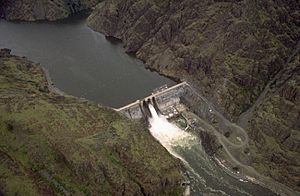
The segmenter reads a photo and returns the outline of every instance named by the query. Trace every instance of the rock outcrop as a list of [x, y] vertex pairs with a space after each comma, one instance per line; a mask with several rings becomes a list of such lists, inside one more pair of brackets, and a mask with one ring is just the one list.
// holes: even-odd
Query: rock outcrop
[[88, 19], [89, 26], [95, 30], [114, 37], [121, 39], [127, 52], [133, 53], [145, 62], [148, 67], [168, 76], [188, 81], [213, 104], [230, 120], [236, 122], [247, 130], [251, 140], [250, 147], [253, 162], [252, 166], [262, 173], [286, 184], [296, 190], [300, 191], [300, 153], [299, 149], [300, 135], [299, 118], [300, 120], [299, 83], [300, 68], [299, 61], [299, 45], [300, 35], [299, 16], [300, 5], [298, 0], [281, 1], [225, 0], [214, 1], [210, 0], [201, 1], [195, 0], [167, 0], [163, 1], [153, 0], [107, 0], [97, 5], [95, 10]]
[[175, 160], [150, 134], [146, 127], [137, 122], [131, 122], [111, 109], [97, 105], [88, 101], [68, 96], [62, 96], [52, 92], [47, 87], [47, 82], [40, 66], [20, 57], [9, 55], [10, 50], [0, 50], [0, 195], [153, 195], [178, 195], [182, 193], [181, 185], [182, 178], [180, 170], [181, 166], [179, 160]]
[[199, 134], [199, 138], [201, 139], [201, 143], [205, 151], [209, 156], [213, 156], [219, 148], [222, 148], [222, 144], [221, 146], [217, 141], [217, 140], [216, 136], [204, 131], [200, 131]]
[[91, 8], [102, 0], [40, 0], [36, 1], [30, 0], [0, 0], [0, 17], [4, 18], [7, 20], [22, 20], [26, 21], [47, 20], [52, 21], [65, 18], [72, 14]]

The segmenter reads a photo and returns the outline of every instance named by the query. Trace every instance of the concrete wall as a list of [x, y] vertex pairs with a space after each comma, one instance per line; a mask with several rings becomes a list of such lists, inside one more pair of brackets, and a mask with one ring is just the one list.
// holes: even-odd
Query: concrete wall
[[[188, 88], [188, 84], [184, 82], [159, 92], [155, 93], [155, 92], [151, 95], [147, 97], [144, 98], [144, 100], [152, 99], [152, 97], [155, 97], [157, 104], [159, 108], [162, 112], [172, 106], [179, 104], [180, 100], [180, 97], [184, 95], [186, 92]], [[142, 101], [137, 101], [121, 108], [115, 110], [123, 114], [129, 118], [136, 119], [144, 118], [143, 117], [143, 111], [142, 113], [141, 107]]]
[[136, 104], [132, 106], [120, 111], [119, 112], [123, 114], [129, 118], [136, 119], [144, 118], [143, 117], [143, 115], [139, 104]]

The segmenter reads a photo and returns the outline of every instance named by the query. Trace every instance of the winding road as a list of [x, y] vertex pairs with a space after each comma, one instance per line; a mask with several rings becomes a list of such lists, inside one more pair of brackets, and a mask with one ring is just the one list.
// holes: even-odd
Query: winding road
[[[249, 143], [249, 138], [247, 132], [241, 127], [236, 124], [231, 122], [215, 109], [209, 101], [199, 93], [190, 84], [186, 83], [187, 85], [192, 91], [199, 98], [204, 101], [209, 108], [209, 112], [216, 116], [219, 122], [220, 120], [223, 121], [217, 125], [222, 125], [227, 127], [234, 127], [236, 131], [243, 135], [243, 139], [240, 144], [233, 143], [221, 133], [213, 126], [195, 114], [190, 112], [183, 113], [183, 117], [189, 122], [188, 118], [189, 119], [197, 119], [198, 127], [203, 130], [214, 134], [228, 156], [230, 160], [226, 160], [232, 163], [231, 164], [235, 165], [239, 167], [239, 174], [232, 172], [231, 173], [233, 176], [248, 181], [248, 180], [261, 185], [270, 189], [280, 194], [286, 196], [293, 195], [296, 193], [288, 187], [275, 181], [269, 177], [264, 176], [259, 173], [252, 167], [244, 164], [236, 158], [233, 154], [233, 150], [237, 150], [240, 153], [244, 153], [243, 150]], [[224, 127], [220, 127], [221, 130]]]

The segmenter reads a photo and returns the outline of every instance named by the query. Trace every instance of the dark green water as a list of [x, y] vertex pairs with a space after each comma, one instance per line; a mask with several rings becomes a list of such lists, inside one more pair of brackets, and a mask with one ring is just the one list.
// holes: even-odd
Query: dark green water
[[[0, 20], [0, 48], [10, 48], [14, 54], [28, 57], [32, 61], [41, 63], [49, 70], [51, 77], [58, 88], [71, 95], [82, 97], [101, 103], [108, 106], [119, 107], [150, 94], [153, 89], [164, 84], [172, 85], [174, 82], [166, 78], [145, 69], [142, 62], [124, 53], [121, 43], [108, 41], [102, 34], [93, 31], [86, 26], [84, 19], [80, 18], [74, 18], [63, 21], [52, 23], [12, 23]], [[191, 195], [275, 195], [272, 192], [257, 185], [250, 183], [243, 183], [229, 176], [213, 162], [209, 158], [203, 151], [200, 144], [186, 148], [181, 143], [173, 150], [188, 164], [187, 171], [191, 178]]]
[[150, 94], [154, 88], [167, 84], [171, 85], [175, 83], [167, 78], [145, 69], [143, 63], [135, 58], [128, 55], [124, 52], [121, 43], [108, 41], [104, 35], [93, 31], [86, 26], [84, 19], [80, 18], [72, 18], [61, 22], [49, 23], [13, 23], [0, 20], [0, 48], [6, 47], [12, 49], [12, 53], [18, 55], [25, 56], [32, 61], [40, 63], [48, 69], [51, 77], [56, 86], [68, 94], [84, 98], [113, 107], [120, 107]]

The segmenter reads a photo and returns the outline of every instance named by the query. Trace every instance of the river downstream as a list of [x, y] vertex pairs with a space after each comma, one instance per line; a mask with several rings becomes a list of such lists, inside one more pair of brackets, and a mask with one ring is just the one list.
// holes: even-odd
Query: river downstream
[[[43, 23], [27, 23], [21, 22], [13, 23], [1, 20], [0, 23], [0, 48], [7, 48], [12, 49], [12, 53], [17, 55], [24, 56], [33, 61], [38, 62], [47, 68], [53, 81], [58, 88], [71, 95], [88, 99], [109, 106], [117, 108], [144, 97], [150, 94], [153, 89], [165, 84], [173, 85], [174, 82], [156, 73], [146, 70], [142, 62], [126, 54], [123, 49], [121, 43], [108, 41], [105, 36], [92, 30], [87, 27], [84, 18], [74, 18], [59, 22]], [[254, 184], [241, 182], [228, 175], [207, 156], [196, 138], [189, 134], [192, 139], [187, 143], [180, 138], [173, 144], [166, 148], [179, 158], [183, 160], [190, 178], [192, 195], [276, 195], [269, 190]], [[152, 130], [152, 134], [158, 132], [163, 130]], [[181, 133], [179, 130], [175, 129], [174, 133]], [[164, 138], [155, 137], [159, 140], [164, 140]]]
[[196, 135], [190, 132], [185, 131], [170, 123], [168, 121], [164, 116], [158, 115], [153, 106], [150, 104], [150, 109], [152, 117], [149, 120], [151, 133], [171, 154], [181, 160], [185, 166], [190, 183], [190, 194], [195, 196], [202, 195], [214, 195], [237, 196], [252, 196], [250, 195], [272, 196], [276, 194], [265, 188], [250, 182], [242, 182], [225, 173], [223, 169], [218, 166], [205, 152]]

